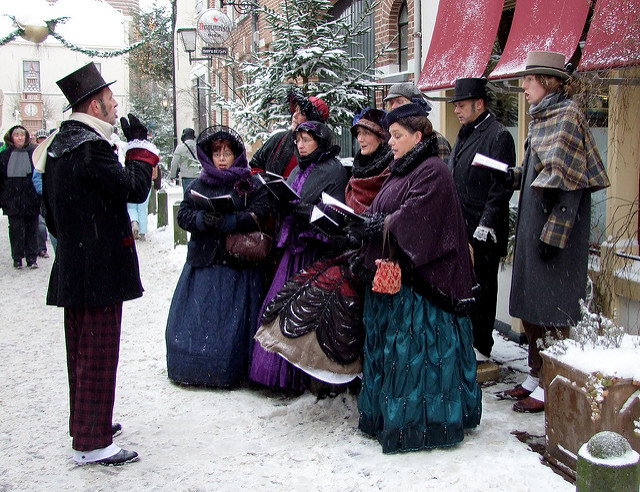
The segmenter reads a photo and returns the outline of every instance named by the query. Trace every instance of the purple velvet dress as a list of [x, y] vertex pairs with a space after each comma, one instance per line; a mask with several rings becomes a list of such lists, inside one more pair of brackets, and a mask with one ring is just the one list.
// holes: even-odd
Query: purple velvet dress
[[[267, 305], [293, 275], [323, 255], [328, 246], [324, 241], [324, 237], [317, 234], [309, 227], [301, 230], [293, 226], [293, 217], [285, 217], [279, 237], [278, 247], [284, 247], [284, 254], [278, 266], [270, 288], [263, 303], [257, 323], [259, 329], [262, 313]], [[303, 170], [297, 168], [290, 177], [290, 185], [298, 192], [305, 203], [318, 203], [322, 190], [343, 202], [348, 177], [347, 173], [337, 159], [328, 159], [310, 165]], [[258, 383], [271, 387], [303, 392], [305, 388], [303, 377], [305, 373], [276, 353], [267, 351], [257, 342], [254, 347], [249, 378]]]

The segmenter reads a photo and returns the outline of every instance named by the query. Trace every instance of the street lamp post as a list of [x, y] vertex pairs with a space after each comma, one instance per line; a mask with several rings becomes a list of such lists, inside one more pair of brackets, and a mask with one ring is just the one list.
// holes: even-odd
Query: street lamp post
[[190, 64], [196, 61], [207, 61], [210, 65], [211, 61], [211, 57], [192, 57], [192, 53], [196, 51], [196, 27], [181, 27], [176, 30], [180, 38], [183, 45], [184, 50], [188, 55]]

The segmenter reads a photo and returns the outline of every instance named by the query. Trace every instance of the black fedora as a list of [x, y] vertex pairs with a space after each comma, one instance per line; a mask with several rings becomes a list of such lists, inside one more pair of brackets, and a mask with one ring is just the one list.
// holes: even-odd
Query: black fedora
[[487, 94], [486, 90], [487, 78], [458, 78], [455, 83], [454, 94], [453, 98], [449, 102], [451, 103], [464, 100], [473, 99], [480, 99], [487, 100]]
[[91, 62], [56, 82], [70, 104], [62, 111], [66, 111], [84, 100], [93, 94], [116, 82], [114, 81], [106, 83], [94, 63]]

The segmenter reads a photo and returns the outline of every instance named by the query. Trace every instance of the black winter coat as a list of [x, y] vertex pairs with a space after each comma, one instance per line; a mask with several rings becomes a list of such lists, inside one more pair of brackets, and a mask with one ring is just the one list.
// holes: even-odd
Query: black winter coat
[[273, 134], [254, 154], [249, 165], [253, 168], [259, 168], [279, 175], [283, 175], [291, 159], [295, 152], [296, 145], [291, 131], [279, 131]]
[[493, 229], [497, 237], [497, 253], [502, 257], [507, 251], [509, 221], [509, 202], [513, 191], [506, 189], [495, 177], [495, 171], [471, 165], [476, 153], [479, 153], [507, 164], [512, 168], [515, 164], [515, 145], [511, 135], [502, 124], [498, 122], [492, 113], [487, 116], [467, 138], [458, 137], [448, 162], [449, 169], [453, 172], [454, 180], [461, 204], [469, 242], [471, 242], [476, 228], [480, 225]]
[[269, 217], [270, 209], [269, 191], [252, 175], [249, 179], [255, 190], [246, 195], [247, 201], [243, 200], [231, 186], [225, 186], [213, 187], [203, 182], [201, 178], [196, 179], [188, 188], [210, 197], [231, 194], [237, 206], [237, 212], [226, 214], [224, 224], [218, 229], [207, 229], [202, 221], [205, 210], [199, 208], [195, 201], [187, 193], [181, 204], [177, 215], [178, 226], [192, 234], [188, 243], [187, 262], [194, 267], [206, 267], [216, 264], [222, 264], [240, 269], [243, 265], [226, 253], [224, 241], [227, 233], [256, 231], [259, 227], [250, 212], [254, 212], [262, 228]]
[[8, 147], [0, 153], [0, 206], [2, 207], [4, 215], [11, 216], [37, 216], [40, 212], [40, 198], [36, 192], [32, 179], [33, 173], [33, 162], [32, 165], [32, 170], [27, 176], [19, 177], [8, 177], [7, 172], [7, 167], [10, 157], [13, 152], [28, 152], [30, 161], [34, 148], [32, 145], [25, 149], [17, 149], [14, 147]]
[[76, 121], [70, 120], [64, 122], [49, 148], [45, 171], [43, 175], [43, 195], [45, 203], [47, 228], [57, 239], [56, 254], [50, 277], [47, 304], [63, 307], [81, 307], [113, 305], [142, 295], [138, 261], [126, 202], [142, 203], [148, 195], [151, 183], [152, 166], [146, 162], [127, 160], [123, 168], [118, 159], [115, 149], [88, 126]]

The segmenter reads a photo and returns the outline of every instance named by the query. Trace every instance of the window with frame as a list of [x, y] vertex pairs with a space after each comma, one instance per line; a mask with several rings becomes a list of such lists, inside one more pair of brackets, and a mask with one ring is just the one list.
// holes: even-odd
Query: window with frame
[[403, 1], [400, 7], [398, 18], [398, 59], [399, 71], [402, 72], [408, 70], [408, 59], [409, 37], [409, 22], [408, 9], [406, 1]]
[[40, 92], [40, 66], [39, 61], [23, 61], [23, 92]]

